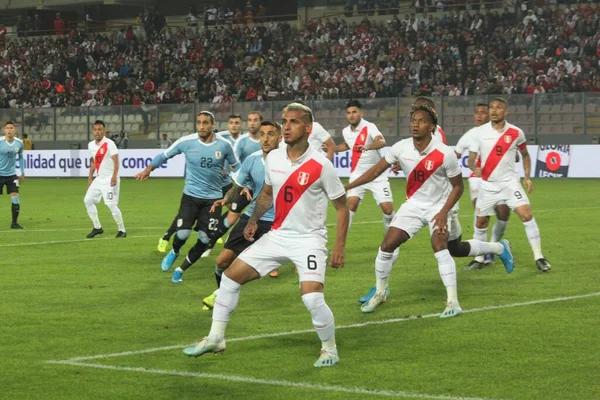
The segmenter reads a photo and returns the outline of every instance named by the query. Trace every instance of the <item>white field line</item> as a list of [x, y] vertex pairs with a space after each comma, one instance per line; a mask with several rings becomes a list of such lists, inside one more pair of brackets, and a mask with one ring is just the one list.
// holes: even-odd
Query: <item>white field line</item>
[[[23, 232], [21, 233], [34, 232], [60, 232], [83, 231], [89, 231], [90, 228], [64, 228], [60, 229], [28, 229], [18, 230], [10, 229], [0, 230], [0, 233], [4, 233], [9, 232], [16, 233]], [[600, 207], [575, 207], [573, 208], [554, 208], [546, 210], [534, 210], [534, 214], [538, 213], [558, 211], [572, 211], [595, 210], [600, 210]], [[160, 229], [165, 230], [166, 225], [164, 226], [149, 226], [128, 228], [131, 230], [143, 230]], [[381, 219], [377, 221], [361, 221], [353, 222], [352, 225], [367, 225], [383, 223]], [[457, 216], [461, 219], [473, 220], [473, 215], [468, 212]], [[37, 243], [28, 243], [18, 244], [22, 246], [40, 244], [52, 244], [56, 242], [39, 242]], [[336, 226], [336, 224], [327, 224], [327, 227], [331, 228]], [[0, 245], [1, 247], [18, 246], [16, 245]], [[149, 236], [130, 236], [133, 237], [151, 237]], [[57, 243], [68, 243], [68, 241], [61, 241]]]
[[[600, 296], [600, 292], [596, 292], [586, 294], [537, 300], [500, 305], [482, 307], [464, 310], [464, 314], [528, 306], [540, 304], [566, 301], [593, 297]], [[185, 345], [176, 345], [152, 348], [141, 350], [112, 353], [89, 356], [75, 357], [66, 360], [52, 361], [46, 361], [49, 363], [69, 363], [116, 357], [120, 357], [164, 351], [178, 349], [191, 346], [190, 343]], [[345, 329], [350, 329], [374, 325], [378, 325], [402, 322], [439, 317], [440, 313], [434, 313], [418, 316], [411, 316], [407, 317], [357, 323], [346, 325], [337, 326], [336, 330]], [[256, 335], [227, 339], [228, 342], [245, 341], [310, 333], [314, 333], [314, 329], [305, 329], [303, 330], [296, 330]]]
[[398, 391], [356, 388], [333, 385], [316, 384], [305, 382], [297, 382], [281, 380], [273, 380], [231, 375], [156, 369], [151, 369], [136, 367], [115, 366], [111, 365], [65, 361], [53, 361], [48, 363], [92, 368], [116, 371], [123, 371], [154, 374], [174, 376], [178, 376], [246, 383], [293, 388], [317, 390], [322, 391], [378, 396], [442, 400], [492, 400], [490, 399], [428, 394], [403, 391]]
[[[88, 238], [65, 240], [50, 241], [36, 242], [23, 243], [5, 244], [0, 244], [0, 248], [5, 247], [27, 246], [38, 245], [61, 244], [83, 242], [87, 242], [92, 243], [97, 241], [106, 240], [116, 240], [118, 239], [113, 236], [107, 237], [88, 239]], [[145, 238], [156, 237], [156, 235], [139, 235], [137, 236], [127, 236], [127, 238], [122, 239], [117, 240], [126, 240], [132, 239]]]

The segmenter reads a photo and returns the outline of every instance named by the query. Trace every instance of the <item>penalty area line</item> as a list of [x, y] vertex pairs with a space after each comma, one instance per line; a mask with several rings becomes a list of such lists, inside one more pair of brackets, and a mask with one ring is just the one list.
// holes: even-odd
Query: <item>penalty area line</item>
[[55, 364], [115, 371], [122, 371], [163, 375], [187, 377], [243, 383], [247, 383], [272, 386], [333, 392], [376, 396], [397, 397], [427, 399], [440, 400], [493, 400], [484, 398], [428, 394], [404, 391], [382, 390], [319, 384], [281, 380], [263, 379], [252, 377], [196, 372], [170, 370], [136, 367], [118, 366], [101, 364], [77, 362], [65, 360], [66, 361], [51, 361], [47, 363]]
[[[464, 314], [476, 313], [536, 305], [541, 304], [567, 301], [600, 296], [600, 292], [595, 292], [586, 294], [577, 295], [513, 303], [502, 305], [488, 306], [463, 310]], [[139, 350], [103, 354], [88, 356], [75, 357], [65, 360], [55, 360], [45, 361], [48, 363], [60, 363], [77, 362], [117, 357], [122, 357], [164, 351], [179, 349], [194, 345], [192, 344], [186, 344], [184, 345], [175, 345], [151, 348]], [[432, 313], [424, 315], [363, 322], [337, 326], [336, 330], [357, 328], [362, 327], [412, 321], [439, 317], [440, 313]], [[227, 339], [228, 342], [245, 341], [279, 337], [310, 333], [314, 333], [314, 329], [306, 329], [247, 336]]]

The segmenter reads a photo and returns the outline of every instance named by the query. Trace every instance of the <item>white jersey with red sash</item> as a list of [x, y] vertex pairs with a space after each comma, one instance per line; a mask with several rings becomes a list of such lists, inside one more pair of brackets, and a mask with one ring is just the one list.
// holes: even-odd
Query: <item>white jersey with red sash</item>
[[[464, 153], [469, 151], [471, 144], [474, 140], [476, 136], [478, 131], [478, 127], [474, 127], [462, 135], [455, 147], [455, 152], [462, 155]], [[476, 167], [481, 167], [481, 159], [479, 156], [476, 161]], [[469, 178], [474, 178], [475, 176], [472, 172]]]
[[502, 130], [498, 131], [493, 128], [491, 121], [478, 128], [470, 145], [469, 150], [479, 154], [481, 159], [481, 176], [484, 186], [490, 187], [497, 183], [518, 181], [519, 178], [516, 163], [517, 149], [522, 149], [526, 147], [526, 139], [522, 130], [514, 125], [506, 122]]
[[95, 140], [88, 143], [88, 149], [91, 157], [94, 161], [97, 179], [104, 180], [110, 180], [113, 174], [115, 166], [112, 157], [118, 153], [118, 149], [112, 140], [105, 137], [97, 144]]
[[324, 156], [310, 147], [300, 158], [292, 162], [287, 156], [287, 146], [271, 151], [268, 155], [265, 162], [265, 183], [272, 186], [275, 212], [275, 218], [271, 229], [280, 233], [294, 237], [301, 235], [312, 235], [316, 234], [326, 239], [328, 234], [325, 225], [329, 200], [337, 199], [344, 195], [345, 191], [332, 163]]
[[[369, 122], [362, 118], [358, 125], [354, 129], [350, 124], [343, 129], [343, 134], [344, 140], [350, 149], [351, 153], [351, 171], [350, 182], [351, 182], [362, 175], [381, 160], [382, 156], [380, 150], [371, 150], [364, 152], [360, 150], [360, 146], [365, 146], [374, 143], [375, 139], [383, 136], [375, 124]], [[383, 174], [374, 181], [381, 181], [388, 178]]]
[[452, 189], [449, 179], [462, 174], [462, 170], [459, 166], [453, 149], [434, 139], [424, 151], [420, 152], [415, 148], [413, 139], [409, 138], [396, 143], [385, 156], [387, 162], [391, 164], [398, 162], [406, 177], [407, 182], [406, 189], [406, 203], [416, 203], [420, 208], [434, 207], [446, 202]]

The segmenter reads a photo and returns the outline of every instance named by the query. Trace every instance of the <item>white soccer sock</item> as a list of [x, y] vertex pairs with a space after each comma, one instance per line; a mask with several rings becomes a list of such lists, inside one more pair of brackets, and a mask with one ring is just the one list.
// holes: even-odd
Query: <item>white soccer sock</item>
[[123, 221], [122, 214], [119, 208], [116, 204], [112, 204], [108, 206], [110, 210], [114, 219], [117, 224], [119, 232], [120, 231], [125, 232], [125, 229]]
[[305, 294], [302, 297], [303, 302], [310, 313], [311, 313], [313, 325], [316, 331], [318, 336], [322, 342], [322, 349], [326, 350], [331, 353], [337, 353], [335, 338], [335, 323], [333, 313], [326, 303], [324, 297], [324, 293], [315, 292], [311, 293]]
[[451, 256], [448, 249], [437, 252], [434, 254], [438, 262], [438, 267], [440, 276], [444, 285], [445, 285], [447, 293], [447, 302], [456, 301], [458, 303], [457, 292], [456, 268], [454, 259]]
[[241, 285], [231, 279], [225, 274], [223, 274], [220, 286], [213, 310], [213, 320], [209, 336], [212, 341], [219, 342], [224, 338], [225, 330], [231, 314], [237, 306], [240, 294]]
[[484, 242], [472, 239], [474, 240], [467, 240], [466, 242], [470, 244], [470, 249], [469, 256], [478, 256], [492, 253], [499, 255], [503, 252], [503, 247], [500, 243]]
[[94, 203], [87, 203], [86, 201], [85, 205], [86, 205], [87, 212], [89, 216], [93, 223], [94, 228], [96, 229], [100, 229], [101, 225], [98, 216], [98, 212], [96, 207]]
[[[474, 226], [474, 230], [473, 239], [477, 240], [481, 242], [486, 242], [487, 240], [487, 227], [482, 229], [475, 227]], [[476, 261], [483, 263], [484, 259], [483, 255], [482, 255], [475, 258], [475, 262]]]
[[508, 222], [509, 221], [505, 221], [497, 220], [492, 229], [491, 242], [499, 242], [502, 238], [505, 232]]
[[525, 227], [526, 233], [528, 239], [534, 254], [534, 259], [537, 260], [543, 257], [541, 246], [541, 238], [539, 229], [537, 223], [533, 217], [530, 221], [523, 223]]
[[355, 213], [354, 211], [349, 211], [349, 220], [348, 231], [349, 231], [352, 224]]
[[387, 234], [389, 227], [394, 216], [394, 214], [386, 215], [388, 214], [383, 214], [383, 222], [386, 235]]
[[393, 267], [393, 264], [398, 257], [399, 253], [393, 252], [395, 253], [385, 252], [379, 248], [377, 256], [375, 263], [376, 281], [376, 292], [384, 292], [388, 287], [388, 283], [390, 274]]

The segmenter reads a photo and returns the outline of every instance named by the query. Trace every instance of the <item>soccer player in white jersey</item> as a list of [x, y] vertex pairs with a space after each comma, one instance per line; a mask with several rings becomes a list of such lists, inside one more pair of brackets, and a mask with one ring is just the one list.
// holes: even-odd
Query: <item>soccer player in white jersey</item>
[[[378, 163], [355, 181], [345, 186], [347, 190], [374, 180], [396, 162], [400, 164], [402, 170], [407, 178], [406, 200], [394, 217], [387, 233], [379, 249], [375, 264], [376, 280], [376, 293], [365, 303], [361, 306], [361, 311], [367, 313], [373, 312], [375, 308], [387, 300], [388, 292], [388, 282], [394, 262], [397, 257], [396, 249], [411, 238], [425, 226], [429, 226], [432, 247], [438, 263], [439, 273], [447, 292], [447, 305], [440, 318], [453, 317], [462, 313], [458, 300], [455, 263], [448, 249], [449, 234], [451, 230], [453, 208], [463, 192], [462, 170], [459, 166], [454, 152], [440, 141], [432, 139], [437, 123], [437, 113], [429, 106], [423, 105], [413, 109], [411, 116], [411, 127], [412, 137], [396, 143]], [[507, 242], [497, 243], [486, 243], [472, 240], [464, 243], [467, 250], [474, 254], [497, 253], [509, 270], [513, 271], [512, 256]]]
[[[526, 139], [522, 130], [506, 121], [508, 113], [508, 104], [504, 98], [495, 98], [489, 103], [490, 122], [481, 126], [470, 145], [469, 166], [476, 175], [480, 175], [482, 179], [475, 211], [477, 218], [474, 239], [482, 240], [485, 236], [486, 229], [497, 205], [504, 203], [520, 217], [525, 227], [526, 234], [534, 254], [534, 259], [539, 270], [546, 273], [552, 267], [542, 253], [540, 232], [537, 223], [532, 214], [529, 200], [527, 194], [532, 192], [533, 185], [530, 179], [531, 169], [531, 160], [526, 147]], [[516, 166], [517, 149], [521, 153], [523, 162], [525, 191], [520, 182]], [[476, 166], [478, 155], [481, 159], [481, 167]]]
[[[350, 183], [355, 180], [382, 159], [380, 150], [387, 145], [384, 137], [375, 124], [363, 119], [362, 104], [357, 100], [350, 100], [346, 105], [346, 117], [349, 125], [343, 129], [344, 142], [337, 146], [336, 152], [351, 150], [351, 168]], [[386, 232], [393, 217], [393, 200], [390, 185], [387, 176], [380, 176], [371, 183], [354, 188], [347, 193], [350, 216], [350, 226], [357, 210], [367, 190], [371, 191], [376, 202], [380, 207], [383, 213], [383, 221]]]
[[264, 276], [287, 262], [293, 262], [298, 270], [302, 300], [312, 316], [313, 325], [322, 343], [321, 354], [314, 367], [329, 367], [339, 362], [335, 339], [334, 317], [324, 298], [323, 293], [327, 254], [327, 231], [325, 223], [329, 198], [337, 211], [337, 235], [330, 262], [332, 267], [339, 268], [343, 266], [349, 215], [344, 188], [337, 175], [331, 162], [309, 146], [308, 138], [312, 128], [312, 111], [305, 105], [291, 103], [283, 120], [284, 139], [288, 146], [270, 152], [265, 161], [265, 183], [244, 232], [246, 239], [253, 241], [257, 227], [257, 222], [274, 203], [275, 217], [271, 230], [244, 251], [224, 273], [215, 303], [212, 326], [209, 334], [196, 345], [185, 349], [184, 353], [189, 356], [199, 356], [206, 353], [216, 353], [224, 351], [226, 346], [224, 336], [230, 315], [236, 308], [239, 298], [241, 285]]
[[[110, 210], [113, 217], [118, 227], [117, 238], [123, 238], [127, 236], [123, 221], [123, 217], [118, 205], [120, 191], [119, 164], [118, 148], [113, 141], [105, 136], [105, 123], [101, 120], [96, 120], [93, 125], [93, 132], [94, 140], [88, 144], [88, 149], [90, 153], [91, 159], [88, 181], [88, 188], [84, 201], [88, 214], [93, 223], [93, 229], [87, 236], [87, 238], [92, 238], [104, 232], [98, 217], [98, 212], [95, 204], [103, 199], [105, 204]], [[96, 179], [93, 178], [96, 171]]]
[[[479, 132], [478, 127], [489, 122], [489, 115], [488, 104], [484, 103], [480, 103], [475, 106], [474, 115], [473, 114], [475, 127], [466, 132], [459, 140], [455, 148], [455, 152], [459, 160], [466, 151], [468, 153], [470, 143], [474, 140], [474, 136]], [[509, 208], [504, 204], [498, 204], [495, 209], [497, 220], [492, 231], [491, 241], [496, 242], [501, 239], [506, 229], [510, 212]], [[473, 205], [475, 207], [481, 181], [481, 177], [472, 172], [468, 179], [470, 192], [470, 198]], [[479, 256], [470, 262], [464, 269], [468, 270], [480, 269], [493, 263], [494, 258], [493, 254], [486, 254], [485, 257]], [[477, 231], [476, 224], [476, 215], [474, 215], [473, 228]], [[484, 235], [477, 236], [487, 238], [487, 227]], [[480, 167], [480, 159], [477, 159], [476, 167]]]
[[[322, 153], [331, 161], [333, 161], [336, 145], [328, 131], [319, 123], [314, 120], [312, 130], [310, 133], [308, 141], [310, 146], [318, 152]], [[295, 100], [294, 103], [299, 104], [306, 105], [306, 103], [300, 100]], [[285, 115], [287, 109], [287, 105], [282, 108], [282, 114]]]

